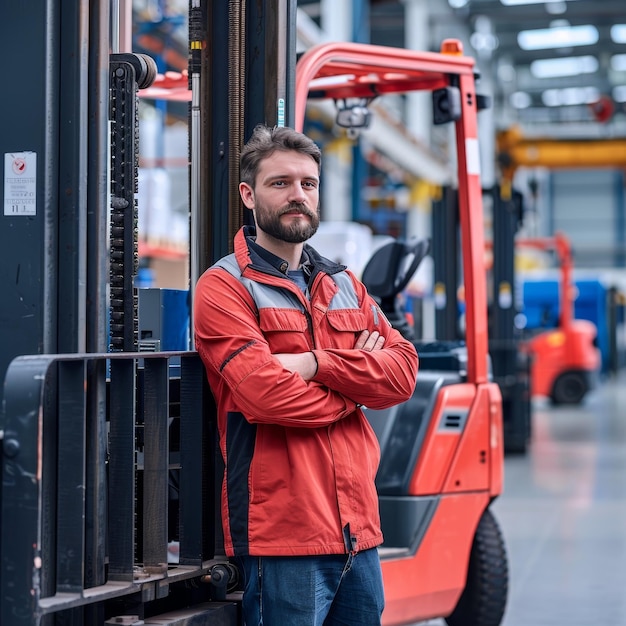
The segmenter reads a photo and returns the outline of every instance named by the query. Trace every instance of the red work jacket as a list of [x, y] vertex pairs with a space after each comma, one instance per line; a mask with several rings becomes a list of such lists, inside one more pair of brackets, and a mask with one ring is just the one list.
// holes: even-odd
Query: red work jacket
[[[312, 268], [308, 299], [293, 281], [251, 251], [243, 228], [235, 238], [235, 252], [206, 271], [197, 282], [194, 301], [195, 340], [217, 405], [220, 446], [225, 465], [221, 503], [226, 555], [269, 556], [335, 554], [375, 547], [382, 542], [375, 480], [380, 454], [377, 439], [360, 406], [382, 409], [408, 400], [415, 387], [418, 361], [415, 347], [394, 330], [362, 284], [347, 269], [320, 256], [308, 245], [304, 248]], [[319, 370], [310, 382], [284, 368], [272, 354], [314, 352]], [[357, 337], [363, 329], [380, 332], [386, 339], [382, 351], [353, 350]]]

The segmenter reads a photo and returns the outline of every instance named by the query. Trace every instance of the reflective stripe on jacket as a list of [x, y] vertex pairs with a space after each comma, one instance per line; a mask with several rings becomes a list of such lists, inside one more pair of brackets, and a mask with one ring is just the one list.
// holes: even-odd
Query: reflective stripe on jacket
[[[243, 228], [235, 237], [235, 253], [213, 265], [199, 278], [194, 297], [195, 340], [217, 405], [220, 446], [225, 465], [222, 495], [222, 515], [226, 555], [297, 555], [334, 554], [374, 547], [382, 542], [374, 480], [379, 460], [378, 441], [359, 406], [382, 409], [407, 400], [414, 391], [418, 361], [414, 347], [392, 328], [362, 284], [348, 270], [319, 256], [309, 245], [305, 248], [313, 267], [307, 299], [295, 283], [269, 264], [252, 258]], [[299, 374], [287, 371], [272, 354], [314, 351], [319, 367], [314, 379], [306, 382]], [[386, 339], [383, 349], [371, 352], [352, 348], [363, 329], [380, 332]]]

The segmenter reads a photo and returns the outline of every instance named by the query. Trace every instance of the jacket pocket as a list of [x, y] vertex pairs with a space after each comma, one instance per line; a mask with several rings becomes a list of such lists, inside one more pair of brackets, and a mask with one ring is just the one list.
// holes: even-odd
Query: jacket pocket
[[327, 312], [326, 316], [329, 324], [333, 330], [340, 332], [348, 332], [359, 333], [367, 328], [366, 318], [362, 311], [358, 309], [342, 309], [340, 310], [331, 310]]
[[294, 309], [282, 309], [264, 308], [259, 310], [259, 326], [273, 353], [286, 352], [297, 352], [310, 350], [310, 343], [308, 335], [308, 324], [305, 314], [301, 311]]
[[332, 342], [332, 347], [344, 349], [347, 348], [353, 348], [356, 338], [363, 330], [367, 329], [367, 322], [366, 317], [360, 309], [342, 309], [340, 310], [331, 310], [326, 313], [326, 320], [330, 328], [328, 336]]

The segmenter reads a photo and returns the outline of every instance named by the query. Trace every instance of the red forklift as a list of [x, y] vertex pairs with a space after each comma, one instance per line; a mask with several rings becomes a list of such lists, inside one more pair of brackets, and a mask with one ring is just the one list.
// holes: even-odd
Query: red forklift
[[[45, 212], [18, 211], [7, 219], [12, 238], [7, 264], [12, 283], [2, 312], [3, 368], [0, 542], [0, 622], [11, 626], [76, 624], [239, 624], [240, 587], [236, 567], [224, 556], [218, 510], [222, 467], [215, 440], [215, 409], [197, 353], [138, 351], [136, 194], [137, 162], [137, 92], [153, 82], [156, 66], [141, 54], [115, 53], [104, 62], [107, 10], [92, 14], [90, 24], [78, 10], [61, 12], [62, 19], [50, 21], [45, 10], [16, 14], [16, 5], [1, 6], [0, 21], [9, 40], [40, 26], [53, 44], [65, 23], [62, 51], [66, 66], [52, 54], [62, 84], [85, 98], [91, 85], [96, 96], [85, 110], [77, 105], [64, 111], [72, 122], [39, 112], [31, 118], [53, 126], [40, 136], [32, 124], [7, 126], [0, 141], [47, 151], [58, 140], [61, 172], [43, 167], [37, 183], [48, 204]], [[367, 103], [381, 94], [424, 90], [432, 93], [434, 122], [454, 124], [466, 325], [462, 341], [416, 343], [421, 363], [414, 395], [408, 402], [383, 412], [366, 411], [379, 439], [382, 455], [377, 481], [385, 542], [380, 549], [386, 600], [383, 622], [388, 626], [444, 617], [449, 626], [498, 626], [503, 621], [508, 589], [508, 564], [503, 538], [490, 506], [503, 490], [502, 394], [490, 375], [482, 204], [476, 117], [484, 102], [475, 89], [475, 65], [455, 39], [443, 42], [440, 54], [350, 43], [318, 45], [295, 62], [295, 51], [277, 35], [292, 25], [294, 3], [208, 3], [196, 0], [190, 8], [190, 156], [191, 286], [202, 270], [225, 253], [243, 218], [236, 191], [238, 152], [245, 135], [259, 121], [302, 127], [310, 97], [332, 99], [338, 104], [338, 122], [355, 131], [367, 125]], [[393, 302], [426, 250], [422, 242], [395, 241], [377, 251], [367, 282], [374, 296]], [[19, 267], [26, 252], [44, 260], [31, 266], [43, 276], [24, 287]], [[54, 81], [41, 83], [48, 98], [32, 98], [33, 105], [68, 105]], [[111, 180], [110, 207], [103, 209], [103, 185]], [[88, 181], [91, 203], [80, 202], [84, 181]], [[178, 544], [178, 558], [170, 563], [168, 546]], [[110, 221], [110, 246], [100, 239]], [[112, 157], [110, 165], [101, 160], [108, 143]], [[21, 119], [8, 109], [0, 119]], [[34, 139], [19, 139], [32, 130]], [[235, 14], [245, 4], [248, 13]]]
[[557, 328], [542, 330], [524, 341], [521, 348], [530, 356], [530, 388], [532, 396], [548, 397], [555, 404], [579, 404], [595, 385], [600, 370], [601, 358], [600, 352], [595, 343], [597, 332], [595, 325], [587, 320], [574, 319], [575, 287], [572, 280], [573, 265], [570, 241], [563, 233], [558, 232], [552, 237], [522, 238], [516, 239], [515, 244], [517, 248], [528, 247], [544, 251], [554, 251], [557, 257], [560, 274], [558, 318]]
[[[433, 92], [433, 119], [438, 123], [454, 123], [456, 131], [459, 203], [464, 275], [466, 327], [464, 342], [416, 343], [421, 365], [413, 398], [404, 404], [384, 412], [366, 412], [378, 435], [382, 454], [377, 483], [385, 541], [381, 553], [386, 599], [383, 624], [403, 624], [443, 616], [449, 625], [499, 624], [504, 613], [507, 585], [506, 554], [498, 526], [488, 505], [502, 490], [503, 445], [500, 389], [490, 378], [488, 349], [481, 182], [478, 169], [477, 115], [482, 99], [475, 93], [473, 61], [463, 55], [459, 41], [444, 41], [440, 54], [347, 43], [322, 45], [306, 52], [298, 62], [296, 76], [296, 128], [303, 128], [307, 95], [351, 103], [361, 111], [368, 101], [380, 94], [425, 90]], [[427, 249], [423, 242], [394, 242], [377, 251], [364, 270], [363, 280], [386, 312], [406, 285]], [[347, 118], [354, 129], [365, 123], [366, 116], [350, 115], [342, 108], [338, 114], [338, 123]], [[404, 316], [389, 316], [396, 321]]]

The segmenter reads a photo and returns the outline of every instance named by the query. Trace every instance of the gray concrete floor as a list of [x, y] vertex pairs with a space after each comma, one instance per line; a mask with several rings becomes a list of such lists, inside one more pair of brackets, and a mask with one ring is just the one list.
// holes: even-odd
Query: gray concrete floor
[[[554, 407], [547, 403], [535, 402], [533, 406], [533, 436], [528, 454], [524, 456], [507, 456], [505, 460], [505, 491], [492, 507], [506, 540], [509, 561], [510, 589], [506, 614], [501, 626], [626, 626], [626, 373], [604, 381], [577, 407]], [[431, 620], [429, 626], [443, 626], [443, 620]]]

